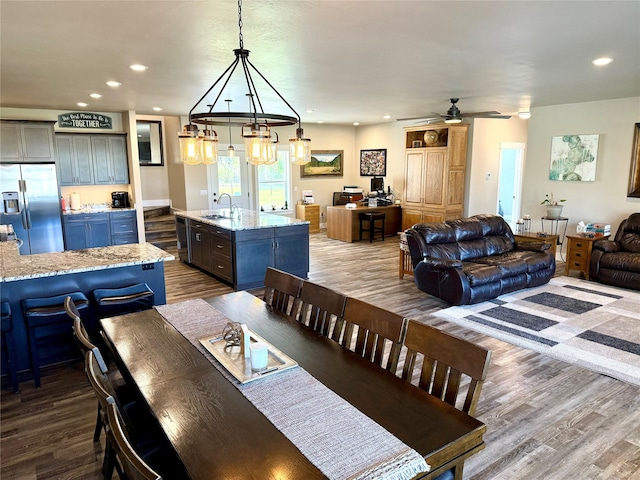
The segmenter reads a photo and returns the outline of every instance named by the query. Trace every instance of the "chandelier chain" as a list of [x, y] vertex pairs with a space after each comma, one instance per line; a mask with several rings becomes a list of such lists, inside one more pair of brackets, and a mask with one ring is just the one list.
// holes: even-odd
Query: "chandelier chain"
[[242, 0], [238, 0], [238, 16], [239, 36], [239, 43], [240, 49], [243, 49], [243, 42], [242, 25], [243, 27], [242, 18]]

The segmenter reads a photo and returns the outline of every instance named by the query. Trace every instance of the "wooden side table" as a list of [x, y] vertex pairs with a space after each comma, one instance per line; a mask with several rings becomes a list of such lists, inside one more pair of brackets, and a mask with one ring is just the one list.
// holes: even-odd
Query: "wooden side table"
[[301, 220], [305, 220], [310, 222], [309, 227], [309, 233], [316, 233], [320, 232], [320, 208], [319, 204], [296, 204], [296, 218]]
[[402, 279], [406, 275], [413, 275], [413, 268], [410, 254], [406, 239], [406, 233], [402, 232], [398, 232], [400, 237], [399, 262], [399, 278]]
[[556, 247], [559, 243], [559, 235], [554, 235], [548, 234], [543, 237], [539, 236], [535, 233], [514, 233], [514, 238], [516, 241], [516, 243], [525, 242], [543, 242], [550, 245], [549, 251], [550, 251], [555, 259], [556, 253]]
[[565, 271], [565, 275], [569, 275], [570, 270], [576, 270], [580, 272], [580, 275], [589, 280], [590, 261], [593, 244], [594, 241], [604, 238], [608, 238], [608, 236], [592, 238], [568, 235], [567, 238], [567, 258]]

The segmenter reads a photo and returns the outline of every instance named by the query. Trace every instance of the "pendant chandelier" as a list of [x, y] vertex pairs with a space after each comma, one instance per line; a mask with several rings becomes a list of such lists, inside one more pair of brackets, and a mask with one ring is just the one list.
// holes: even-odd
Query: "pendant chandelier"
[[[289, 137], [291, 159], [294, 164], [303, 165], [310, 162], [310, 139], [304, 137], [300, 116], [287, 101], [252, 63], [248, 59], [250, 51], [244, 48], [242, 29], [242, 0], [238, 0], [239, 48], [233, 50], [236, 58], [189, 111], [189, 124], [183, 127], [183, 131], [178, 134], [180, 143], [181, 158], [184, 163], [194, 165], [202, 163], [209, 164], [216, 162], [218, 153], [218, 139], [216, 131], [206, 128], [200, 132], [195, 124], [208, 126], [219, 125], [228, 125], [230, 130], [232, 125], [241, 126], [245, 145], [246, 160], [253, 165], [267, 165], [277, 162], [278, 133], [270, 131], [272, 127], [297, 125], [295, 135]], [[248, 90], [249, 112], [231, 112], [228, 100], [227, 112], [213, 110], [239, 64], [244, 75], [244, 80]], [[270, 113], [265, 113], [252, 76], [252, 69], [269, 86], [295, 116]], [[208, 111], [193, 113], [215, 87], [221, 83], [221, 88], [212, 104], [207, 106]], [[231, 137], [228, 153], [232, 153]]]

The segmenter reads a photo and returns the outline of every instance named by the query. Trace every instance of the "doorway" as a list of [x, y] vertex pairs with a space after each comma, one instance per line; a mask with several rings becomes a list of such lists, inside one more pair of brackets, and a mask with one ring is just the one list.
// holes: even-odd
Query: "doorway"
[[[226, 193], [230, 195], [232, 199], [232, 204], [244, 209], [250, 209], [250, 197], [251, 173], [247, 163], [244, 157], [244, 149], [236, 148], [234, 157], [230, 157], [223, 155], [224, 151], [221, 152], [216, 163], [207, 167], [208, 187], [209, 194], [208, 203], [210, 211], [218, 208], [217, 200], [221, 194]], [[226, 199], [223, 203], [223, 208], [227, 208]]]
[[500, 143], [500, 160], [498, 184], [498, 199], [496, 207], [496, 213], [502, 216], [510, 226], [515, 233], [516, 231], [516, 222], [521, 216], [520, 212], [522, 185], [522, 178], [525, 148], [525, 143]]

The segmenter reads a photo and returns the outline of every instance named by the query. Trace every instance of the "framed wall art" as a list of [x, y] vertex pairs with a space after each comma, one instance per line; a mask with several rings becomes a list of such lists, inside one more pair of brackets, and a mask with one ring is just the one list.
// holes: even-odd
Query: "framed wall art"
[[551, 159], [549, 177], [550, 180], [564, 181], [595, 181], [596, 173], [596, 165], [598, 150], [599, 134], [589, 135], [570, 135], [556, 136], [552, 137], [551, 152]]
[[628, 191], [627, 197], [640, 197], [640, 123], [636, 123], [634, 130], [633, 149], [632, 149], [630, 173]]
[[360, 150], [360, 176], [386, 176], [386, 163], [387, 149], [377, 149], [373, 150]]
[[301, 177], [322, 176], [343, 176], [343, 162], [344, 150], [311, 150], [311, 162], [301, 166]]

